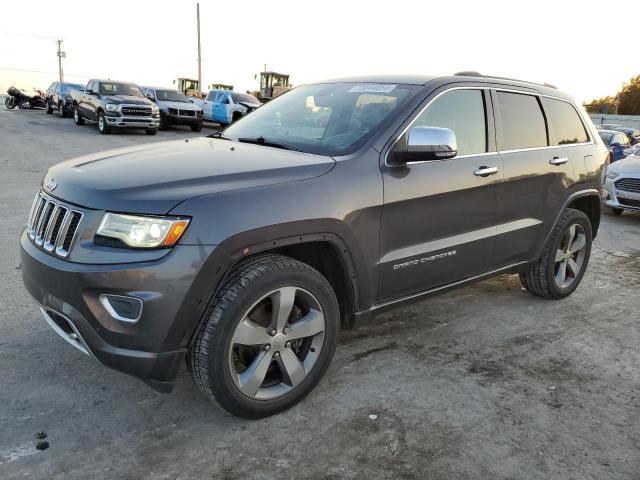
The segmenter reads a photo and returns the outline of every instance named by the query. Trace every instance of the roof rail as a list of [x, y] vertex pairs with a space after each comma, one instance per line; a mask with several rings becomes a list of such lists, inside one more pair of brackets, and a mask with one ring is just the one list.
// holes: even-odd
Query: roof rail
[[463, 71], [453, 74], [456, 76], [467, 76], [476, 77], [491, 78], [503, 80], [515, 81], [523, 83], [527, 83], [531, 84], [544, 86], [550, 88], [557, 89], [557, 86], [547, 83], [539, 83], [523, 80], [506, 77], [497, 76], [491, 75], [484, 75], [476, 71]]

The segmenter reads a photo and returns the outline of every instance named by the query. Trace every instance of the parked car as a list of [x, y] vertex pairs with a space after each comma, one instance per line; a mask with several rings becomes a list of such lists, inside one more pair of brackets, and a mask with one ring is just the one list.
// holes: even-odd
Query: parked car
[[69, 114], [73, 114], [73, 100], [71, 92], [75, 91], [79, 93], [84, 91], [85, 85], [58, 81], [52, 83], [47, 90], [45, 96], [46, 114], [52, 114], [56, 109], [61, 117], [65, 117]]
[[623, 158], [624, 158], [632, 152], [631, 144], [625, 133], [614, 130], [601, 130], [597, 132], [611, 153], [611, 162], [615, 162]]
[[195, 104], [183, 93], [178, 90], [156, 87], [141, 87], [145, 96], [157, 104], [160, 110], [160, 120], [159, 129], [164, 130], [173, 125], [189, 125], [192, 131], [197, 132], [202, 131], [203, 121], [203, 112], [202, 108]]
[[144, 129], [146, 134], [155, 135], [160, 124], [160, 114], [159, 107], [153, 102], [146, 98], [138, 86], [132, 83], [107, 80], [91, 79], [83, 92], [72, 91], [73, 113], [76, 125], [84, 125], [85, 120], [97, 123], [99, 132], [103, 134], [109, 133], [113, 130], [121, 128], [136, 129]]
[[614, 130], [616, 130], [625, 134], [629, 140], [629, 141], [631, 145], [635, 145], [639, 143], [640, 141], [640, 130], [632, 128], [626, 127], [619, 127]]
[[363, 77], [300, 86], [275, 99], [223, 130], [207, 137], [131, 147], [78, 158], [51, 167], [44, 176], [20, 240], [23, 284], [40, 305], [43, 317], [64, 340], [109, 367], [134, 375], [160, 392], [170, 391], [183, 360], [199, 389], [235, 415], [252, 418], [274, 414], [298, 402], [318, 384], [334, 353], [338, 331], [380, 312], [503, 273], [519, 272], [522, 285], [532, 294], [552, 300], [568, 296], [580, 285], [600, 223], [604, 169], [609, 153], [586, 114], [568, 95], [548, 86], [474, 74], [443, 77], [405, 76]]
[[631, 210], [640, 211], [640, 151], [636, 150], [634, 153], [608, 167], [605, 181], [604, 202], [607, 207], [609, 207], [614, 214], [619, 215], [625, 210]]
[[258, 99], [252, 95], [226, 90], [210, 90], [203, 103], [204, 118], [211, 121], [216, 122], [223, 126], [225, 126], [237, 120], [262, 105]]

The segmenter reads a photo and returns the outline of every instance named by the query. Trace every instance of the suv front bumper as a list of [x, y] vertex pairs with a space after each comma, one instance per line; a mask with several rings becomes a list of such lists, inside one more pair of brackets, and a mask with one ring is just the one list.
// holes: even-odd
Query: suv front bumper
[[[214, 246], [175, 246], [167, 255], [156, 261], [106, 265], [77, 264], [53, 256], [35, 247], [24, 231], [20, 238], [21, 266], [24, 285], [40, 306], [42, 315], [58, 334], [81, 351], [90, 355], [106, 366], [140, 378], [159, 392], [170, 392], [187, 349], [188, 343], [211, 296], [212, 288], [218, 284], [228, 265], [228, 257], [221, 249]], [[134, 297], [144, 301], [140, 320], [128, 322], [115, 319], [99, 300], [101, 294]]]

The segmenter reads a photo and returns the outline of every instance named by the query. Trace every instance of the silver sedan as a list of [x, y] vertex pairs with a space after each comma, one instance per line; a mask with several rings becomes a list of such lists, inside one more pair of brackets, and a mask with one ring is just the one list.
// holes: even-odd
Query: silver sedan
[[607, 207], [610, 207], [614, 214], [619, 215], [625, 210], [633, 210], [640, 211], [640, 150], [636, 150], [634, 153], [623, 159], [610, 164], [607, 170], [605, 182], [604, 202]]

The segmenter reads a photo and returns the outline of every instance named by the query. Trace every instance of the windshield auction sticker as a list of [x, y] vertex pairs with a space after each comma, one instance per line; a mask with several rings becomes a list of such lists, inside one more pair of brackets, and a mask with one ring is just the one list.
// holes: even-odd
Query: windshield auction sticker
[[396, 86], [395, 84], [367, 84], [363, 85], [355, 85], [347, 92], [352, 93], [388, 93], [392, 91]]

